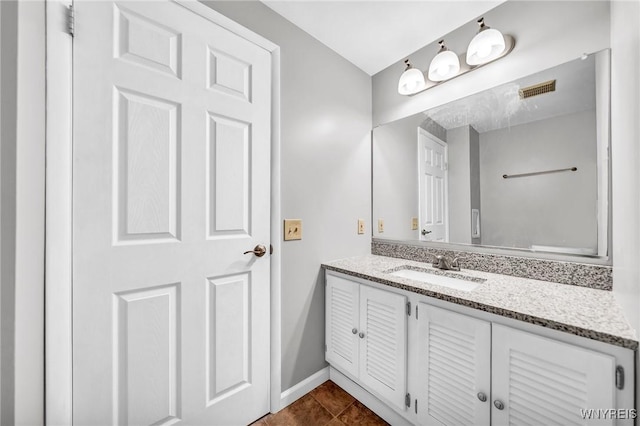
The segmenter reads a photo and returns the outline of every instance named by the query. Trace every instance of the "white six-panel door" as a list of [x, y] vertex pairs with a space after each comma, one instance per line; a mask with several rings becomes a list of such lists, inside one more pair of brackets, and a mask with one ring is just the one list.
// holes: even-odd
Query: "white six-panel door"
[[166, 1], [120, 3], [106, 2], [76, 2], [76, 36], [74, 40], [73, 293], [73, 412], [75, 424], [127, 425], [156, 424], [246, 424], [269, 411], [269, 258], [242, 254], [260, 243], [269, 248], [271, 60], [268, 52], [177, 3]]
[[491, 388], [491, 368], [490, 361], [491, 339], [491, 323], [425, 304], [420, 302], [418, 309], [418, 377], [419, 388], [418, 401], [418, 417], [420, 425], [452, 426], [457, 425], [490, 425]]
[[447, 186], [447, 145], [421, 128], [418, 128], [419, 191], [420, 217], [421, 240], [432, 241], [448, 241], [448, 228], [447, 205], [448, 201]]

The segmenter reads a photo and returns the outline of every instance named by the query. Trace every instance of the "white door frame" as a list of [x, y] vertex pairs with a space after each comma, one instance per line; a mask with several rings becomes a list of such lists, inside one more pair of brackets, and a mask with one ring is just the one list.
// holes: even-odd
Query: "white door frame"
[[[46, 19], [47, 23], [46, 46], [46, 77], [47, 85], [46, 108], [46, 204], [45, 323], [46, 327], [45, 344], [45, 384], [45, 423], [52, 425], [72, 424], [72, 213], [72, 51], [72, 40], [66, 29], [66, 11], [72, 0], [46, 0]], [[271, 256], [270, 347], [270, 406], [272, 413], [281, 409], [281, 238], [282, 234], [280, 176], [280, 48], [276, 45], [201, 3], [193, 0], [170, 0], [184, 7], [268, 51], [272, 59], [271, 176], [271, 241], [274, 251]]]
[[[422, 167], [421, 160], [423, 155], [420, 137], [424, 137], [444, 147], [445, 153], [444, 157], [445, 167], [444, 204], [444, 214], [446, 223], [445, 228], [445, 242], [449, 242], [449, 203], [448, 170], [448, 144], [434, 135], [419, 126], [417, 129], [417, 152], [418, 169], [419, 206], [419, 214], [420, 228], [422, 228], [423, 211], [422, 207], [424, 202], [422, 175]], [[421, 241], [425, 241], [422, 235], [418, 235]]]

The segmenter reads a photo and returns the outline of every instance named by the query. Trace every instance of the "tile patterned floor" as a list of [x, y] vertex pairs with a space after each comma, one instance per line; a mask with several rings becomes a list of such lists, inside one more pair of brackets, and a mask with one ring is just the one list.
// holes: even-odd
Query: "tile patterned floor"
[[270, 414], [256, 421], [252, 426], [349, 426], [353, 425], [374, 426], [384, 426], [389, 424], [382, 419], [331, 381], [327, 381], [287, 407], [275, 414]]

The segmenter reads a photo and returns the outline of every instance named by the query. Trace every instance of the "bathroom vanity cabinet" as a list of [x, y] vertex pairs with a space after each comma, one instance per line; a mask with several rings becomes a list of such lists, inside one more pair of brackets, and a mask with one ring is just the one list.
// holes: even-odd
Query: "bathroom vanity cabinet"
[[590, 409], [617, 409], [616, 413], [586, 423], [633, 425], [634, 391], [634, 351], [629, 349], [514, 320], [364, 279], [327, 270], [326, 277], [326, 360], [342, 381], [346, 378], [368, 393], [387, 410], [391, 409], [395, 417], [379, 413], [393, 424], [400, 423], [426, 425], [584, 424], [583, 415]]
[[418, 307], [418, 382], [418, 422], [424, 425], [485, 424], [580, 424], [582, 408], [614, 407], [616, 358], [612, 356], [512, 328], [420, 303]]
[[397, 409], [403, 410], [405, 406], [407, 359], [407, 300], [406, 296], [377, 289], [335, 276], [331, 276], [327, 281], [326, 296], [326, 358], [329, 363], [344, 371], [364, 386], [370, 389]]

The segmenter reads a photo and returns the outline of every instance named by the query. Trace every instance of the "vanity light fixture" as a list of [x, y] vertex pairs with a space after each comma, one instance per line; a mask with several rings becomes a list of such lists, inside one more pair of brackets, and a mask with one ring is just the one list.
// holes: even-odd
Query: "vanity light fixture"
[[447, 48], [444, 43], [444, 40], [439, 41], [440, 48], [437, 55], [433, 59], [430, 64], [428, 74], [429, 80], [436, 82], [445, 81], [457, 75], [460, 70], [460, 62], [458, 56]]
[[399, 81], [398, 88], [398, 93], [404, 95], [408, 95], [416, 93], [426, 88], [426, 84], [423, 72], [415, 68], [410, 64], [408, 59], [405, 59], [406, 68], [401, 77]]
[[468, 47], [466, 57], [466, 63], [472, 66], [483, 64], [491, 61], [499, 57], [505, 50], [506, 46], [505, 39], [502, 33], [497, 30], [485, 25], [483, 17], [478, 20], [479, 28], [478, 33], [471, 41]]
[[[480, 28], [468, 47], [468, 51], [459, 55], [447, 49], [443, 40], [439, 41], [440, 49], [430, 64], [428, 72], [423, 72], [412, 67], [409, 60], [405, 60], [406, 68], [400, 78], [398, 86], [398, 93], [402, 95], [414, 95], [444, 82], [472, 71], [509, 54], [515, 46], [515, 38], [489, 27], [484, 22], [484, 17], [477, 21]], [[426, 73], [428, 78], [424, 79]]]

